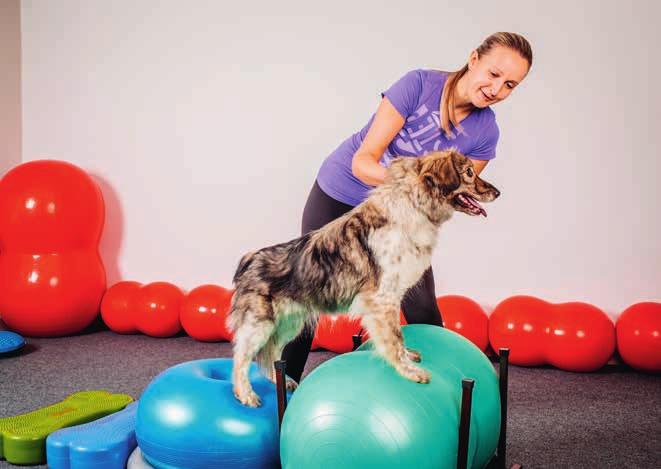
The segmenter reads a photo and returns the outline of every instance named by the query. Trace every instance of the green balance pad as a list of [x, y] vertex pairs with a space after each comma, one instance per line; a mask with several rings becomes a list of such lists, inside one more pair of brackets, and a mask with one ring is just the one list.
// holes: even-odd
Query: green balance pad
[[48, 435], [60, 429], [89, 422], [121, 410], [133, 400], [130, 396], [123, 394], [114, 394], [104, 391], [83, 391], [72, 394], [60, 402], [28, 413], [10, 417], [0, 418], [0, 459], [4, 458], [12, 464], [38, 464], [46, 461], [46, 447], [45, 442]]

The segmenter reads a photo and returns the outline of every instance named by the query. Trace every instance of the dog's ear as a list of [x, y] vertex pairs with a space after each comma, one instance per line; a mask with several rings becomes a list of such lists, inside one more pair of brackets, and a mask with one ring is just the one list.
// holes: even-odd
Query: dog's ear
[[439, 188], [444, 196], [446, 196], [458, 188], [461, 182], [453, 160], [453, 153], [447, 153], [440, 157], [435, 157], [421, 162], [420, 176], [423, 182], [428, 189]]
[[440, 186], [443, 193], [446, 196], [459, 188], [461, 182], [460, 177], [455, 164], [454, 153], [452, 153], [445, 158], [444, 157], [441, 164], [440, 175]]

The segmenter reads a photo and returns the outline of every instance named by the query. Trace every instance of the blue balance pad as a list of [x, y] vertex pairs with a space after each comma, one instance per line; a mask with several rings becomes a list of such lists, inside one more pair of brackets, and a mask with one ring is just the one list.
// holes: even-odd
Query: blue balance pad
[[0, 354], [12, 352], [21, 348], [25, 345], [25, 339], [18, 334], [10, 331], [0, 331]]
[[94, 468], [115, 469], [125, 469], [130, 453], [136, 448], [135, 425], [138, 402], [133, 402], [120, 411], [89, 423], [60, 430], [49, 435], [46, 442], [47, 456], [47, 465], [53, 469], [90, 469]]

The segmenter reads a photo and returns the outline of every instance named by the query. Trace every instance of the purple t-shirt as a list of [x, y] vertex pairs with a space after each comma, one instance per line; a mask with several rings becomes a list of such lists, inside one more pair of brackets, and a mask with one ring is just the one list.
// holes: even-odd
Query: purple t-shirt
[[[473, 159], [488, 160], [494, 158], [499, 132], [494, 113], [489, 107], [472, 111], [461, 123], [463, 133], [459, 133], [453, 128], [454, 137], [449, 140], [441, 130], [439, 110], [441, 95], [448, 73], [434, 70], [415, 70], [407, 73], [383, 93], [405, 120], [404, 126], [386, 149], [379, 162], [383, 166], [387, 167], [395, 156], [419, 157], [428, 153], [453, 147]], [[323, 162], [317, 176], [317, 181], [322, 190], [331, 197], [346, 204], [356, 206], [365, 199], [372, 188], [354, 176], [351, 169], [353, 156], [360, 146], [374, 118], [373, 114], [365, 127], [342, 142]]]

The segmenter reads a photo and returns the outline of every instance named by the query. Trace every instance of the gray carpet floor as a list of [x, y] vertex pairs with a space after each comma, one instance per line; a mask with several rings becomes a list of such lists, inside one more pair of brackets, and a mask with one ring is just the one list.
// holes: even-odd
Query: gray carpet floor
[[[566, 372], [551, 368], [526, 368], [511, 366], [509, 373], [508, 466], [518, 462], [526, 468], [661, 468], [661, 376], [636, 372], [623, 366], [609, 366], [596, 373], [584, 374]], [[124, 336], [116, 334], [96, 325], [85, 333], [72, 337], [44, 339], [28, 339], [28, 345], [18, 353], [0, 358], [0, 417], [16, 415], [58, 402], [71, 393], [86, 389], [102, 389], [112, 392], [127, 393], [138, 399], [149, 382], [160, 372], [173, 365], [194, 359], [230, 356], [230, 345], [226, 343], [200, 343], [184, 335], [162, 340], [141, 335]], [[336, 354], [329, 352], [312, 352], [305, 374]], [[0, 460], [0, 468], [16, 467]]]

